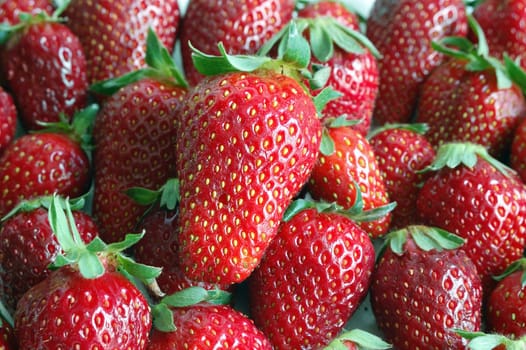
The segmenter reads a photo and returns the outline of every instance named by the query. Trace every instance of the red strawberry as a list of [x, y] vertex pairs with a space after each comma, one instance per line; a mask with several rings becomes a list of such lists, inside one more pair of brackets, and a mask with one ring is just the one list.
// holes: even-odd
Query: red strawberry
[[217, 43], [221, 42], [229, 54], [254, 54], [268, 40], [288, 23], [292, 18], [295, 4], [293, 0], [257, 0], [251, 1], [235, 0], [227, 4], [214, 0], [191, 0], [188, 5], [182, 25], [180, 38], [181, 44], [182, 59], [186, 76], [190, 84], [194, 85], [204, 77], [194, 68], [192, 60], [192, 51], [189, 44], [201, 51], [212, 54], [219, 54]]
[[526, 30], [522, 22], [524, 17], [526, 17], [526, 1], [522, 0], [486, 0], [478, 3], [473, 12], [473, 15], [480, 25], [487, 36], [487, 42], [490, 52], [495, 56], [501, 59], [505, 53], [514, 60], [518, 59], [520, 63], [525, 69], [526, 55], [525, 57], [526, 45]]
[[376, 158], [390, 200], [397, 203], [392, 213], [392, 218], [390, 228], [402, 228], [410, 224], [416, 224], [417, 217], [416, 212], [416, 203], [419, 187], [427, 176], [419, 171], [431, 164], [435, 156], [435, 151], [424, 135], [428, 128], [423, 124], [389, 124], [373, 130], [368, 137]]
[[510, 263], [521, 257], [526, 245], [526, 188], [517, 175], [511, 170], [490, 156], [482, 146], [468, 143], [448, 143], [439, 148], [436, 159], [428, 169], [434, 171], [424, 184], [419, 193], [417, 201], [418, 216], [427, 224], [440, 227], [467, 240], [460, 249], [466, 252], [476, 265], [486, 293], [490, 291], [494, 283], [491, 276], [501, 274]]
[[[333, 150], [320, 155], [311, 175], [308, 185], [308, 189], [315, 199], [322, 199], [329, 202], [334, 201], [345, 208], [349, 208], [356, 204], [358, 187], [363, 200], [364, 211], [388, 205], [389, 200], [385, 185], [376, 160], [373, 149], [369, 142], [360, 132], [349, 127], [339, 127], [337, 128], [330, 128], [326, 131], [334, 144]], [[375, 238], [387, 232], [391, 219], [391, 214], [389, 213], [383, 217], [371, 222], [363, 222], [359, 225]]]
[[[0, 277], [3, 283], [5, 302], [14, 309], [18, 300], [29, 288], [45, 279], [50, 273], [48, 267], [61, 252], [61, 248], [52, 230], [48, 217], [49, 197], [41, 197], [30, 201], [24, 201], [16, 209], [3, 219], [0, 229]], [[97, 227], [89, 215], [76, 209], [73, 213], [76, 226], [84, 242], [89, 243], [98, 233]], [[76, 205], [79, 210], [85, 201], [80, 201]]]
[[175, 330], [170, 332], [165, 332], [155, 329], [152, 332], [147, 350], [168, 350], [203, 349], [203, 350], [224, 348], [229, 349], [271, 350], [272, 348], [269, 342], [248, 317], [226, 305], [213, 305], [202, 303], [187, 308], [173, 308], [173, 319]]
[[163, 61], [169, 54], [151, 30], [148, 36], [148, 67], [130, 73], [120, 77], [93, 85], [91, 89], [99, 93], [114, 94], [106, 99], [95, 121], [93, 136], [95, 144], [93, 160], [94, 166], [95, 189], [93, 200], [93, 213], [99, 225], [101, 237], [108, 242], [121, 241], [125, 234], [134, 230], [146, 208], [133, 201], [124, 192], [131, 187], [159, 188], [170, 178], [176, 176], [175, 163], [176, 154], [173, 149], [176, 141], [175, 121], [178, 117], [179, 107], [186, 93], [185, 83], [176, 72], [175, 64], [172, 60]]
[[522, 180], [522, 181], [526, 183], [526, 118], [522, 118], [518, 123], [518, 125], [514, 132], [512, 140], [511, 148], [509, 156], [510, 156], [510, 164], [513, 169], [517, 171]]
[[465, 6], [462, 0], [426, 0], [422, 1], [406, 0], [399, 1], [385, 0], [375, 1], [367, 22], [366, 35], [374, 44], [383, 56], [379, 61], [380, 81], [379, 91], [373, 118], [377, 123], [382, 124], [389, 122], [406, 122], [410, 120], [417, 100], [419, 86], [431, 72], [435, 68], [444, 61], [444, 56], [433, 49], [430, 43], [449, 35], [466, 36], [468, 31]]
[[5, 320], [0, 318], [0, 349], [5, 350], [14, 350], [18, 349], [17, 343], [12, 326], [13, 325], [9, 323]]
[[10, 142], [14, 139], [16, 131], [17, 115], [17, 111], [13, 100], [10, 94], [5, 91], [0, 87], [0, 156], [4, 150]]
[[389, 233], [387, 237], [387, 245], [378, 262], [373, 277], [370, 291], [372, 308], [379, 328], [387, 341], [391, 342], [396, 349], [466, 349], [467, 342], [452, 330], [456, 328], [468, 331], [479, 331], [481, 324], [482, 292], [481, 282], [475, 266], [465, 253], [457, 248], [462, 240], [443, 230], [424, 226], [408, 226], [407, 228]]
[[64, 13], [65, 17], [68, 18], [67, 24], [79, 38], [83, 46], [87, 61], [88, 72], [87, 72], [89, 84], [117, 77], [146, 66], [146, 41], [148, 29], [151, 28], [159, 37], [164, 46], [171, 52], [175, 42], [180, 16], [178, 0], [162, 0], [145, 2], [134, 0], [72, 0]]
[[309, 201], [299, 200], [292, 205], [293, 211], [284, 218], [276, 238], [272, 241], [261, 262], [249, 279], [250, 299], [250, 313], [256, 324], [269, 338], [275, 349], [321, 349], [338, 335], [350, 317], [355, 311], [367, 293], [374, 266], [375, 253], [373, 245], [367, 233], [351, 219], [352, 215], [329, 203], [314, 203]]
[[141, 281], [157, 277], [160, 270], [137, 264], [130, 258], [123, 255], [121, 251], [130, 247], [142, 235], [129, 235], [126, 241], [113, 245], [107, 245], [96, 237], [88, 246], [82, 242], [74, 225], [68, 226], [67, 219], [72, 220], [71, 210], [66, 205], [66, 213], [55, 198], [50, 205], [49, 220], [65, 254], [55, 260], [55, 265], [58, 269], [41, 282], [28, 290], [19, 301], [15, 314], [15, 332], [18, 339], [20, 349], [91, 349], [95, 348], [116, 349], [146, 349], [151, 323], [150, 308], [145, 298], [138, 288], [119, 271], [134, 275]]
[[66, 25], [58, 22], [60, 11], [58, 10], [51, 16], [41, 14], [25, 19], [22, 26], [10, 27], [13, 29], [5, 46], [2, 58], [2, 68], [4, 77], [12, 92], [17, 105], [21, 120], [26, 129], [32, 130], [43, 128], [38, 122], [59, 122], [59, 114], [63, 113], [71, 119], [74, 113], [84, 108], [87, 102], [87, 92], [88, 84], [86, 76], [86, 60], [79, 40]]
[[486, 320], [488, 329], [492, 332], [509, 336], [516, 339], [523, 338], [526, 336], [526, 258], [521, 258], [511, 264], [502, 275], [497, 276], [499, 282], [488, 298]]
[[[436, 147], [445, 142], [458, 141], [474, 142], [485, 146], [493, 156], [501, 158], [509, 146], [513, 132], [519, 120], [526, 115], [526, 100], [521, 89], [526, 87], [522, 81], [525, 72], [520, 75], [495, 59], [490, 57], [484, 39], [479, 39], [479, 47], [471, 45], [469, 41], [463, 41], [462, 47], [457, 48], [434, 46], [439, 50], [451, 53], [455, 57], [438, 67], [428, 78], [421, 88], [417, 121], [429, 124], [429, 131], [426, 135], [429, 141]], [[484, 35], [473, 18], [469, 17], [470, 24], [479, 37]], [[445, 40], [446, 45], [450, 42]]]
[[[379, 82], [376, 58], [378, 54], [375, 48], [360, 33], [359, 21], [358, 17], [341, 3], [336, 1], [322, 1], [312, 3], [297, 12], [300, 19], [306, 19], [309, 27], [309, 34], [314, 56], [313, 63], [319, 70], [323, 67], [330, 68], [330, 75], [326, 84], [341, 93], [340, 97], [329, 102], [322, 112], [324, 119], [338, 117], [344, 114], [348, 120], [362, 120], [353, 127], [364, 135], [368, 132], [371, 124], [375, 100], [377, 95]], [[324, 33], [318, 36], [313, 33]]]
[[[306, 182], [318, 155], [321, 137], [321, 124], [312, 98], [296, 80], [279, 72], [292, 71], [300, 64], [307, 68], [308, 59], [303, 52], [290, 52], [286, 48], [284, 57], [299, 57], [303, 62], [291, 64], [280, 58], [275, 60], [265, 57], [242, 58], [238, 61], [230, 56], [215, 57], [196, 52], [194, 57], [198, 68], [216, 71], [218, 75], [204, 79], [194, 87], [182, 107], [181, 117], [177, 122], [179, 137], [175, 148], [181, 192], [179, 236], [181, 263], [189, 277], [196, 280], [225, 284], [240, 282], [247, 278], [258, 264], [268, 245], [276, 234], [285, 209]], [[220, 73], [215, 69], [227, 65], [247, 72]], [[291, 37], [294, 47], [308, 48], [307, 43], [299, 36]], [[278, 67], [278, 72], [267, 68], [272, 66]]]
[[5, 0], [0, 2], [0, 23], [15, 24], [19, 22], [19, 17], [21, 13], [25, 13], [36, 14], [42, 11], [48, 14], [52, 14], [53, 10], [52, 2], [48, 0]]

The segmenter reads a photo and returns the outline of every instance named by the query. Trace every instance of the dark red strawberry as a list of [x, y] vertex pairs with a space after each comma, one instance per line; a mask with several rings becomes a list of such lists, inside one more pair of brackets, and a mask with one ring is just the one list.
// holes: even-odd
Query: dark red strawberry
[[[360, 132], [349, 127], [345, 127], [329, 128], [326, 132], [334, 144], [331, 150], [320, 154], [309, 180], [308, 189], [314, 198], [330, 202], [334, 201], [345, 208], [350, 208], [357, 202], [357, 189], [362, 193], [364, 211], [388, 205], [389, 199], [381, 173], [372, 147], [367, 139]], [[375, 238], [387, 232], [391, 219], [391, 214], [387, 212], [385, 216], [372, 222], [363, 222], [359, 225]]]
[[475, 265], [463, 251], [456, 248], [462, 243], [462, 239], [438, 228], [423, 226], [409, 226], [401, 230], [390, 232], [387, 237], [387, 244], [380, 257], [373, 275], [370, 292], [372, 308], [379, 328], [387, 341], [393, 344], [395, 349], [466, 349], [467, 342], [453, 331], [457, 328], [468, 331], [479, 331], [481, 326], [482, 300], [482, 286]]
[[411, 119], [417, 99], [419, 86], [432, 71], [436, 67], [444, 61], [444, 56], [433, 49], [430, 43], [451, 35], [466, 36], [468, 31], [465, 6], [462, 0], [426, 0], [422, 1], [406, 0], [399, 1], [385, 0], [375, 1], [367, 21], [366, 35], [374, 44], [383, 57], [379, 60], [380, 82], [379, 91], [373, 118], [378, 124], [384, 124], [390, 122], [407, 122]]
[[182, 23], [180, 39], [183, 65], [186, 76], [190, 84], [194, 85], [204, 77], [193, 66], [192, 57], [192, 50], [190, 44], [201, 51], [212, 54], [219, 54], [217, 44], [221, 42], [229, 54], [254, 54], [268, 40], [288, 23], [292, 18], [295, 4], [294, 0], [257, 0], [251, 1], [235, 0], [228, 4], [212, 0], [190, 0]]
[[107, 245], [97, 237], [88, 246], [82, 242], [74, 225], [68, 225], [66, 220], [72, 220], [71, 209], [66, 205], [65, 211], [55, 197], [50, 205], [49, 221], [64, 253], [53, 262], [56, 270], [40, 283], [30, 288], [19, 300], [15, 314], [15, 331], [20, 349], [91, 349], [95, 348], [120, 349], [146, 349], [152, 322], [149, 305], [143, 294], [126, 276], [135, 276], [135, 281], [145, 283], [156, 277], [161, 270], [136, 263], [130, 258], [122, 254], [123, 250], [127, 249], [139, 239], [142, 235], [129, 235], [126, 240], [117, 244]]
[[59, 114], [63, 113], [71, 119], [74, 114], [86, 106], [88, 82], [86, 76], [86, 62], [83, 50], [78, 39], [68, 27], [59, 21], [60, 10], [56, 10], [52, 16], [45, 15], [41, 13], [32, 17], [25, 18], [23, 22], [10, 28], [8, 39], [3, 50], [1, 66], [5, 79], [15, 99], [21, 120], [26, 129], [32, 130], [43, 128], [38, 122], [59, 122]]
[[427, 129], [426, 124], [387, 124], [382, 127], [375, 129], [367, 136], [372, 147], [390, 200], [397, 203], [392, 213], [390, 228], [402, 228], [408, 225], [417, 223], [416, 204], [419, 187], [427, 176], [420, 172], [434, 160], [435, 151], [425, 136]]
[[[214, 76], [205, 79], [195, 86], [185, 100], [177, 124], [179, 135], [175, 150], [181, 195], [179, 237], [181, 263], [190, 279], [225, 284], [240, 282], [247, 278], [259, 262], [269, 244], [276, 234], [282, 217], [287, 207], [306, 182], [318, 155], [321, 138], [321, 125], [313, 99], [297, 81], [281, 72], [296, 72], [299, 66], [305, 68], [309, 65], [308, 44], [301, 36], [291, 36], [290, 46], [283, 51], [283, 56], [275, 60], [264, 56], [251, 57], [211, 56], [195, 51], [194, 60], [201, 71]], [[226, 66], [230, 72], [226, 74], [218, 69]], [[284, 61], [296, 57], [302, 62]]]
[[519, 122], [517, 127], [514, 132], [509, 156], [510, 166], [518, 173], [522, 180], [526, 183], [526, 118], [522, 118]]
[[15, 24], [19, 22], [19, 17], [21, 13], [37, 14], [42, 11], [50, 15], [51, 15], [54, 9], [50, 0], [2, 0], [0, 3], [0, 23]]
[[526, 335], [526, 258], [521, 258], [511, 264], [502, 275], [497, 276], [498, 283], [487, 300], [487, 307], [486, 320], [488, 329], [492, 332], [509, 336], [516, 339], [524, 338]]
[[[60, 246], [53, 232], [48, 219], [48, 208], [51, 197], [40, 197], [30, 201], [24, 201], [12, 212], [1, 221], [0, 232], [0, 277], [3, 283], [5, 301], [8, 307], [14, 309], [18, 300], [29, 288], [45, 279], [52, 272], [47, 268], [61, 252]], [[76, 210], [72, 211], [77, 229], [82, 239], [86, 243], [90, 242], [98, 233], [97, 227], [90, 216], [80, 210], [84, 202], [83, 200], [75, 203]]]
[[436, 147], [445, 142], [462, 141], [478, 143], [486, 147], [493, 156], [501, 159], [508, 149], [515, 128], [520, 119], [526, 115], [526, 100], [522, 92], [526, 87], [523, 81], [524, 73], [517, 72], [518, 67], [513, 68], [500, 62], [491, 56], [483, 39], [484, 33], [470, 15], [469, 21], [472, 28], [480, 37], [478, 47], [466, 40], [458, 41], [462, 44], [453, 48], [450, 40], [444, 39], [444, 46], [436, 45], [434, 47], [453, 56], [448, 62], [438, 67], [428, 78], [422, 86], [417, 109], [417, 121], [428, 124], [430, 129], [426, 135], [429, 141]]
[[148, 62], [149, 66], [114, 79], [95, 84], [91, 88], [98, 93], [112, 94], [105, 101], [95, 121], [93, 136], [95, 145], [93, 158], [95, 187], [93, 199], [93, 213], [99, 225], [101, 237], [108, 242], [121, 241], [125, 234], [133, 231], [146, 207], [135, 202], [124, 193], [130, 187], [140, 187], [156, 189], [162, 186], [168, 179], [176, 176], [176, 169], [174, 148], [177, 136], [174, 123], [178, 117], [178, 110], [187, 90], [173, 60], [151, 30], [148, 36]]
[[275, 349], [320, 349], [327, 345], [338, 335], [367, 293], [374, 266], [375, 253], [373, 245], [367, 233], [353, 221], [351, 214], [330, 203], [318, 203], [299, 199], [291, 205], [291, 211], [285, 215], [277, 236], [271, 243], [263, 259], [249, 279], [250, 301], [250, 314], [256, 324], [267, 336]]
[[[0, 349], [5, 350], [17, 350], [18, 348], [16, 339], [14, 333], [13, 329], [13, 325], [9, 323], [4, 319], [0, 319]], [[12, 322], [12, 319], [9, 321]]]
[[477, 268], [487, 295], [495, 284], [491, 277], [502, 273], [508, 265], [522, 256], [526, 245], [526, 188], [516, 173], [490, 156], [482, 146], [469, 143], [447, 143], [439, 148], [434, 162], [427, 170], [434, 171], [424, 184], [419, 193], [417, 203], [418, 215], [426, 224], [436, 226], [458, 235], [465, 239], [465, 243], [461, 248], [473, 261]]
[[87, 71], [88, 81], [91, 85], [96, 82], [118, 77], [146, 66], [146, 43], [147, 33], [150, 28], [157, 34], [165, 47], [171, 52], [174, 46], [180, 17], [179, 5], [177, 0], [142, 1], [138, 0], [72, 0], [64, 13], [65, 17], [68, 19], [67, 24], [79, 38], [83, 46], [87, 61]]
[[7, 146], [15, 137], [17, 121], [17, 111], [13, 100], [10, 94], [0, 87], [0, 156], [3, 152], [3, 151]]

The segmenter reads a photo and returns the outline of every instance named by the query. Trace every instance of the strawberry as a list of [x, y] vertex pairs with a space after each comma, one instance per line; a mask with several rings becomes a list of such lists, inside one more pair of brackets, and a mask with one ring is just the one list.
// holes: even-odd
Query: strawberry
[[63, 122], [48, 124], [49, 128], [39, 133], [25, 134], [14, 140], [5, 150], [0, 160], [0, 217], [4, 216], [22, 200], [48, 195], [55, 193], [68, 197], [75, 198], [85, 194], [90, 185], [90, 164], [87, 151], [84, 149], [90, 141], [84, 138], [89, 134], [89, 126], [98, 110], [98, 105], [91, 105], [76, 114], [71, 124]]
[[87, 74], [89, 84], [118, 77], [146, 66], [146, 43], [147, 33], [150, 27], [157, 34], [165, 47], [171, 52], [175, 43], [180, 17], [180, 10], [177, 0], [162, 0], [145, 2], [133, 0], [72, 0], [63, 15], [68, 19], [67, 24], [80, 39], [86, 56], [88, 70]]
[[48, 14], [52, 14], [54, 9], [51, 1], [47, 0], [0, 0], [0, 23], [15, 24], [19, 23], [20, 17], [19, 19], [20, 14], [25, 13], [36, 14], [43, 11]]
[[379, 258], [373, 277], [370, 291], [372, 308], [379, 328], [387, 341], [391, 342], [396, 349], [466, 349], [467, 342], [453, 331], [454, 327], [469, 331], [478, 331], [481, 326], [482, 292], [481, 282], [474, 264], [464, 252], [457, 247], [463, 243], [459, 237], [437, 228], [426, 226], [409, 226], [403, 229], [391, 232], [387, 235], [384, 248]]
[[[334, 201], [345, 208], [351, 208], [357, 201], [357, 190], [359, 190], [363, 199], [363, 210], [368, 210], [388, 205], [389, 199], [381, 173], [371, 145], [367, 139], [357, 130], [345, 126], [343, 127], [330, 128], [326, 131], [333, 143], [332, 149], [321, 153], [315, 165], [308, 183], [308, 189], [314, 198], [330, 202]], [[387, 232], [391, 219], [391, 214], [387, 212], [385, 216], [372, 222], [363, 222], [359, 225], [375, 238]]]
[[380, 75], [380, 84], [373, 119], [379, 124], [398, 122], [403, 123], [410, 121], [417, 99], [419, 86], [434, 69], [444, 61], [444, 56], [433, 49], [430, 43], [449, 35], [466, 36], [468, 32], [465, 7], [462, 0], [425, 0], [421, 1], [407, 0], [398, 1], [386, 0], [375, 1], [366, 23], [366, 35], [374, 44], [382, 56], [378, 63]]
[[5, 350], [14, 350], [18, 349], [16, 340], [12, 326], [13, 325], [9, 323], [5, 320], [0, 318], [0, 349]]
[[313, 99], [298, 81], [280, 72], [298, 73], [309, 65], [308, 44], [296, 31], [291, 30], [289, 45], [282, 50], [280, 57], [274, 59], [264, 56], [228, 56], [222, 46], [222, 56], [207, 55], [196, 50], [193, 58], [201, 73], [212, 76], [203, 80], [193, 88], [184, 102], [177, 124], [179, 135], [175, 149], [181, 197], [180, 205], [179, 236], [181, 264], [189, 278], [201, 281], [225, 284], [237, 283], [246, 279], [258, 264], [269, 244], [276, 234], [284, 211], [306, 182], [318, 155], [321, 137], [321, 125]]
[[331, 203], [315, 202], [301, 199], [294, 202], [285, 216], [276, 237], [271, 243], [259, 265], [249, 279], [250, 313], [256, 324], [268, 337], [275, 349], [321, 349], [338, 335], [350, 317], [355, 311], [367, 293], [374, 266], [375, 253], [373, 245], [367, 233], [353, 221], [353, 213]]
[[[39, 197], [33, 200], [21, 202], [17, 207], [2, 219], [0, 230], [0, 275], [4, 288], [4, 299], [8, 307], [14, 308], [19, 298], [31, 287], [46, 278], [50, 273], [49, 266], [62, 251], [48, 220], [48, 210], [50, 197]], [[73, 203], [75, 209], [73, 215], [77, 229], [85, 243], [89, 242], [99, 233], [95, 224], [90, 215], [79, 210], [84, 205], [84, 199]]]
[[367, 137], [372, 147], [390, 200], [397, 203], [392, 213], [390, 228], [402, 228], [410, 224], [416, 224], [417, 217], [416, 212], [416, 202], [420, 184], [424, 181], [426, 175], [419, 171], [431, 164], [435, 156], [435, 151], [425, 136], [427, 129], [426, 124], [387, 124], [382, 127], [374, 129]]
[[42, 13], [32, 16], [24, 16], [22, 22], [14, 26], [4, 29], [8, 34], [2, 57], [1, 67], [6, 81], [15, 99], [21, 119], [25, 128], [29, 130], [42, 129], [40, 122], [59, 122], [59, 113], [63, 113], [71, 119], [75, 113], [86, 106], [88, 84], [86, 74], [86, 60], [79, 39], [65, 24], [59, 22], [59, 16], [63, 9], [59, 8], [50, 16]]
[[445, 142], [458, 141], [474, 142], [485, 146], [493, 156], [501, 159], [508, 149], [513, 132], [519, 120], [526, 115], [526, 100], [521, 89], [526, 88], [523, 82], [524, 72], [521, 74], [511, 67], [502, 63], [490, 56], [483, 33], [473, 17], [469, 16], [470, 25], [479, 37], [479, 43], [476, 47], [466, 39], [445, 38], [441, 45], [433, 45], [436, 49], [454, 56], [448, 62], [438, 67], [428, 78], [421, 88], [421, 94], [417, 109], [418, 111], [417, 121], [429, 124], [428, 140], [436, 147]]
[[504, 273], [496, 277], [498, 282], [495, 288], [488, 297], [486, 319], [488, 329], [492, 332], [509, 336], [516, 339], [523, 338], [526, 336], [526, 258], [521, 258], [508, 266]]
[[10, 142], [14, 139], [16, 131], [17, 117], [17, 111], [13, 100], [10, 94], [0, 87], [0, 156], [4, 150]]
[[314, 56], [313, 63], [317, 69], [330, 68], [330, 75], [326, 84], [341, 94], [337, 99], [330, 101], [322, 111], [324, 118], [346, 115], [348, 120], [362, 120], [353, 127], [366, 136], [371, 124], [374, 106], [379, 84], [378, 69], [376, 59], [379, 55], [374, 46], [360, 33], [359, 20], [357, 16], [338, 1], [319, 1], [308, 5], [298, 12], [298, 19], [307, 19], [308, 31]]
[[522, 118], [518, 123], [518, 125], [513, 134], [511, 147], [509, 156], [510, 166], [518, 173], [522, 180], [522, 181], [526, 183], [526, 118]]
[[174, 125], [179, 113], [178, 109], [186, 93], [186, 83], [182, 78], [168, 52], [152, 30], [148, 32], [147, 54], [148, 66], [117, 78], [104, 81], [91, 86], [92, 90], [100, 94], [109, 94], [96, 118], [93, 133], [95, 148], [93, 157], [95, 185], [93, 200], [93, 213], [99, 225], [101, 237], [108, 242], [115, 242], [121, 240], [127, 232], [134, 230], [146, 208], [135, 202], [124, 193], [130, 187], [158, 188], [170, 178], [176, 176], [174, 147], [177, 135]]
[[217, 43], [221, 42], [229, 54], [254, 54], [268, 40], [288, 23], [292, 18], [294, 7], [294, 0], [259, 0], [251, 1], [235, 0], [228, 4], [214, 0], [193, 0], [189, 2], [182, 24], [180, 36], [182, 60], [186, 76], [190, 84], [195, 86], [204, 76], [193, 66], [191, 45], [203, 52], [214, 54], [219, 54]]
[[424, 170], [433, 172], [423, 185], [418, 195], [417, 204], [418, 214], [425, 224], [436, 226], [458, 235], [465, 239], [465, 244], [461, 248], [473, 261], [477, 268], [487, 296], [494, 285], [491, 276], [501, 274], [510, 263], [521, 257], [526, 245], [526, 189], [516, 173], [489, 155], [483, 146], [469, 143], [447, 143], [439, 148], [434, 162]]
[[139, 239], [142, 235], [129, 235], [126, 240], [117, 244], [107, 245], [97, 237], [88, 246], [83, 243], [73, 223], [71, 209], [66, 203], [65, 211], [57, 199], [53, 197], [49, 212], [49, 221], [64, 253], [55, 260], [54, 265], [57, 269], [41, 282], [28, 290], [19, 301], [15, 313], [15, 333], [18, 339], [20, 349], [91, 349], [95, 348], [116, 349], [146, 349], [147, 342], [152, 320], [149, 306], [143, 294], [124, 274], [135, 277], [137, 281], [149, 281], [160, 273], [160, 270], [135, 263], [132, 259], [121, 253]]

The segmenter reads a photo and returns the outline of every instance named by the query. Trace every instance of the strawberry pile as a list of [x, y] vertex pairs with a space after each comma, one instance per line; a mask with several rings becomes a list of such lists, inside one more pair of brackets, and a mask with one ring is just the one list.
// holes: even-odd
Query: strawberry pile
[[0, 350], [60, 349], [276, 349], [525, 349], [526, 345], [526, 69], [523, 57], [526, 50], [526, 0], [376, 0], [365, 18], [342, 0], [255, 0], [251, 1], [173, 0], [0, 0]]

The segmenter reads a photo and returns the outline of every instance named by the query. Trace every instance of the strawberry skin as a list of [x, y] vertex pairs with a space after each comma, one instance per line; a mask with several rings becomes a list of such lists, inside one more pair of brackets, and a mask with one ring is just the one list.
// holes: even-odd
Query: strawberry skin
[[227, 52], [231, 54], [253, 54], [269, 39], [291, 20], [294, 9], [294, 0], [254, 0], [250, 1], [236, 0], [228, 2], [213, 0], [191, 0], [189, 4], [181, 28], [181, 49], [183, 65], [188, 82], [192, 85], [196, 84], [204, 77], [195, 68], [191, 57], [192, 53], [189, 43], [201, 51], [211, 54], [219, 54], [218, 43], [222, 42]]
[[0, 160], [0, 217], [2, 217], [23, 199], [28, 199], [43, 195], [59, 194], [65, 197], [78, 197], [85, 193], [89, 187], [90, 181], [90, 168], [89, 159], [78, 143], [64, 134], [54, 133], [36, 133], [34, 134], [26, 134], [13, 141], [4, 152]]
[[518, 125], [514, 132], [510, 153], [510, 164], [513, 169], [516, 170], [522, 180], [522, 181], [526, 183], [526, 118], [522, 118], [518, 123]]
[[[46, 278], [51, 272], [48, 267], [62, 250], [49, 224], [47, 209], [41, 207], [29, 212], [21, 212], [5, 221], [0, 228], [0, 264], [2, 268], [0, 272], [0, 277], [3, 283], [5, 301], [14, 308], [19, 298], [31, 287]], [[73, 215], [76, 226], [84, 242], [88, 243], [98, 234], [98, 230], [94, 222], [88, 214], [80, 211], [74, 211]]]
[[17, 111], [13, 100], [10, 94], [5, 91], [1, 86], [0, 89], [0, 156], [4, 150], [10, 142], [14, 139], [16, 131], [17, 115]]
[[90, 84], [119, 76], [145, 66], [146, 40], [148, 28], [152, 28], [166, 48], [171, 52], [175, 42], [180, 16], [178, 0], [161, 0], [145, 2], [141, 0], [72, 0], [64, 13], [64, 17], [68, 18], [67, 24], [80, 39], [86, 56], [88, 69], [88, 80]]
[[154, 328], [147, 349], [152, 350], [218, 349], [240, 349], [263, 350], [271, 350], [272, 346], [261, 332], [248, 317], [226, 305], [218, 305], [198, 304], [190, 307], [173, 309], [173, 317], [176, 330], [172, 332], [163, 332]]
[[174, 125], [182, 99], [186, 93], [186, 89], [150, 79], [144, 79], [126, 86], [106, 100], [95, 121], [93, 136], [96, 147], [93, 156], [95, 171], [95, 188], [93, 200], [93, 213], [99, 226], [102, 239], [108, 243], [121, 240], [126, 233], [132, 232], [146, 208], [136, 203], [123, 192], [131, 187], [158, 188], [171, 178], [176, 176], [174, 147], [177, 135]]
[[509, 177], [500, 172], [483, 159], [479, 158], [475, 166], [471, 168], [461, 165], [453, 169], [447, 168], [441, 169], [426, 180], [418, 195], [417, 206], [419, 216], [426, 224], [436, 226], [458, 235], [466, 240], [465, 244], [461, 247], [476, 265], [486, 293], [495, 285], [491, 276], [501, 274], [509, 264], [522, 256], [526, 245], [526, 190], [523, 184], [516, 174]]
[[526, 101], [519, 87], [513, 84], [510, 88], [498, 88], [494, 71], [490, 70], [479, 72], [472, 72], [466, 69], [467, 60], [453, 59], [439, 67], [433, 72], [422, 86], [418, 109], [417, 121], [428, 124], [429, 130], [426, 136], [433, 146], [437, 147], [444, 143], [452, 141], [467, 141], [477, 143], [486, 147], [493, 156], [500, 158], [508, 148], [515, 128], [520, 119], [526, 115]]
[[249, 279], [250, 301], [250, 313], [256, 324], [269, 338], [275, 349], [321, 349], [338, 335], [347, 321], [357, 308], [367, 292], [374, 266], [375, 255], [373, 246], [368, 234], [350, 219], [340, 214], [328, 213], [320, 213], [315, 209], [305, 209], [288, 221], [282, 224], [278, 234], [272, 242], [260, 264]]
[[70, 349], [146, 349], [151, 323], [150, 307], [141, 292], [128, 280], [118, 272], [108, 271], [98, 278], [90, 279], [83, 278], [77, 268], [66, 266], [55, 271], [40, 283], [28, 290], [20, 300], [15, 315], [15, 333], [18, 339], [20, 349], [39, 349], [43, 350]]
[[276, 234], [282, 215], [292, 199], [306, 182], [317, 157], [321, 139], [321, 125], [312, 99], [294, 79], [277, 73], [261, 71], [260, 73], [230, 73], [203, 80], [185, 100], [177, 127], [179, 135], [176, 146], [178, 176], [180, 180], [180, 232], [179, 236], [181, 263], [190, 278], [215, 283], [237, 283], [247, 278], [259, 262], [269, 243]]
[[371, 285], [371, 303], [378, 326], [387, 340], [397, 349], [466, 349], [467, 342], [450, 329], [457, 328], [469, 331], [479, 331], [481, 324], [482, 289], [476, 268], [464, 252], [458, 249], [426, 252], [416, 247], [411, 239], [405, 244], [405, 252], [401, 255], [396, 254], [390, 249], [386, 249], [376, 266]]
[[48, 22], [31, 25], [21, 34], [10, 39], [5, 47], [2, 65], [4, 76], [12, 92], [17, 104], [21, 120], [26, 129], [31, 130], [42, 128], [37, 122], [54, 122], [59, 121], [59, 113], [63, 113], [71, 118], [75, 112], [85, 107], [87, 100], [87, 92], [88, 84], [86, 74], [86, 62], [83, 50], [79, 40], [65, 24]]
[[[388, 204], [389, 200], [385, 185], [376, 160], [373, 149], [369, 142], [360, 132], [349, 127], [327, 129], [329, 134], [335, 144], [335, 151], [330, 155], [320, 154], [319, 158], [315, 165], [308, 183], [308, 189], [314, 198], [330, 202], [334, 201], [345, 208], [350, 208], [354, 205], [357, 198], [355, 183], [359, 186], [362, 194], [364, 211]], [[363, 222], [359, 225], [375, 238], [387, 232], [392, 216], [389, 212], [386, 216], [372, 222]]]
[[366, 34], [383, 56], [379, 61], [380, 83], [373, 119], [380, 125], [390, 122], [406, 122], [410, 121], [417, 99], [419, 86], [431, 72], [435, 68], [444, 61], [444, 56], [435, 51], [431, 46], [431, 40], [437, 41], [449, 35], [466, 36], [468, 31], [465, 6], [462, 0], [426, 0], [422, 1], [406, 0], [399, 1], [385, 0], [375, 1], [367, 22]]
[[46, 12], [47, 14], [51, 14], [53, 10], [52, 2], [48, 0], [6, 0], [0, 2], [0, 23], [15, 24], [19, 22], [19, 16], [21, 12], [35, 14], [42, 11]]

